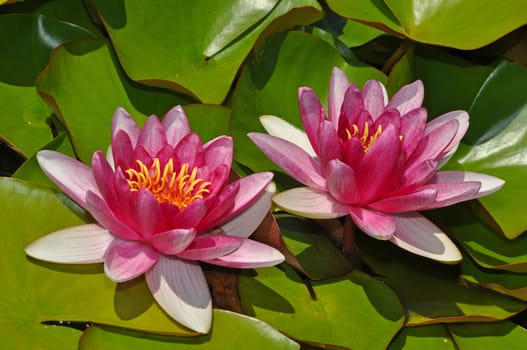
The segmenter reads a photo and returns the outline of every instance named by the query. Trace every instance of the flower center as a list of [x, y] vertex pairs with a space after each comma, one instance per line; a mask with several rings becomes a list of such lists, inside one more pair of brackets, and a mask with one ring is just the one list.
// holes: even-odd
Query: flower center
[[354, 137], [357, 137], [361, 143], [365, 153], [369, 151], [373, 145], [376, 140], [378, 139], [382, 132], [382, 125], [379, 125], [373, 134], [373, 136], [370, 132], [369, 126], [368, 122], [365, 122], [363, 131], [361, 136], [359, 127], [355, 124], [352, 125], [353, 133], [349, 129], [345, 129], [348, 140]]
[[152, 192], [154, 196], [159, 203], [170, 203], [177, 206], [181, 210], [197, 199], [203, 199], [204, 195], [210, 193], [209, 187], [212, 183], [197, 177], [198, 168], [194, 167], [189, 173], [189, 164], [186, 163], [182, 165], [178, 172], [174, 170], [174, 163], [172, 158], [161, 168], [160, 160], [156, 157], [151, 164], [150, 169], [140, 160], [136, 160], [139, 170], [131, 168], [125, 171], [131, 192], [135, 192], [145, 188]]

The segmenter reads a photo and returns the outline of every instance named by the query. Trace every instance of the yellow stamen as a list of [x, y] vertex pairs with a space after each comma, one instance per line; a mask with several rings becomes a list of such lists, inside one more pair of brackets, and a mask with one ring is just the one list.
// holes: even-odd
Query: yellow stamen
[[169, 159], [162, 169], [159, 158], [155, 158], [149, 168], [141, 160], [136, 160], [138, 169], [134, 168], [127, 169], [125, 172], [131, 193], [144, 188], [150, 190], [159, 203], [170, 203], [175, 205], [181, 210], [197, 199], [203, 199], [206, 194], [210, 193], [209, 187], [211, 183], [198, 177], [198, 167], [193, 167], [189, 174], [189, 164], [186, 163], [182, 165], [178, 172], [174, 171], [174, 164], [173, 159]]
[[[373, 145], [376, 140], [378, 139], [382, 132], [382, 125], [379, 125], [373, 135], [370, 135], [370, 131], [368, 122], [365, 122], [363, 132], [359, 139], [363, 147], [365, 153], [369, 151]], [[359, 136], [360, 132], [359, 127], [355, 124], [352, 125], [353, 133], [346, 129], [346, 133], [348, 140], [354, 137]]]

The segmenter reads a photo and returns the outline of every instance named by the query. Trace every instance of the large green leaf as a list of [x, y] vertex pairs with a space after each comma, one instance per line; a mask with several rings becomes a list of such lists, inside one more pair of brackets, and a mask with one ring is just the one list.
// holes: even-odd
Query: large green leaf
[[177, 349], [186, 349], [198, 347], [203, 350], [224, 349], [241, 349], [266, 350], [270, 349], [277, 350], [287, 350], [299, 349], [299, 345], [263, 322], [250, 317], [222, 310], [214, 310], [214, 322], [213, 327], [207, 335], [189, 338], [160, 336], [111, 328], [105, 328], [93, 327], [84, 333], [79, 343], [79, 350], [104, 349], [112, 350], [145, 349], [151, 350]]
[[479, 324], [472, 323], [468, 324], [448, 325], [449, 330], [459, 350], [484, 350], [507, 349], [523, 349], [527, 341], [527, 330], [509, 321], [493, 323]]
[[286, 265], [281, 265], [281, 269], [277, 268], [258, 269], [255, 277], [242, 274], [239, 281], [240, 294], [243, 307], [249, 314], [268, 323], [294, 339], [307, 343], [320, 344], [330, 348], [377, 349], [384, 349], [401, 326], [404, 318], [400, 304], [393, 292], [382, 283], [360, 271], [356, 270], [343, 278], [326, 280], [312, 283], [312, 296], [293, 269]]
[[506, 7], [501, 0], [490, 0], [485, 2], [484, 6], [469, 0], [379, 0], [365, 1], [343, 0], [327, 0], [328, 5], [336, 12], [341, 15], [385, 30], [403, 35], [413, 40], [426, 43], [463, 49], [475, 49], [486, 45], [517, 28], [527, 23], [527, 2], [523, 0], [509, 2]]
[[481, 266], [487, 268], [513, 271], [514, 272], [527, 273], [527, 234], [519, 237], [512, 241], [504, 237], [490, 227], [479, 220], [472, 211], [468, 205], [461, 204], [455, 206], [444, 208], [438, 211], [431, 212], [432, 216], [448, 226], [449, 230], [458, 242], [460, 242], [473, 259]]
[[432, 325], [416, 327], [403, 328], [401, 331], [393, 341], [388, 348], [388, 350], [421, 350], [425, 349], [430, 350], [458, 350], [450, 335], [446, 326], [437, 324], [439, 325]]
[[322, 233], [320, 229], [314, 226], [313, 222], [292, 216], [286, 215], [277, 218], [277, 222], [287, 247], [296, 257], [309, 277], [315, 280], [345, 275], [351, 271], [351, 265], [342, 254]]
[[78, 215], [84, 214], [81, 210], [62, 194], [46, 187], [11, 178], [0, 178], [0, 222], [2, 222], [3, 243], [0, 258], [0, 277], [2, 281], [2, 293], [0, 297], [0, 318], [2, 325], [0, 329], [0, 339], [6, 344], [21, 344], [20, 348], [32, 349], [31, 342], [43, 343], [46, 347], [51, 348], [40, 322], [51, 320], [93, 322], [164, 333], [190, 335], [187, 331], [166, 316], [154, 301], [143, 279], [139, 278], [125, 283], [115, 284], [104, 275], [102, 264], [84, 265], [64, 265], [41, 262], [27, 257], [23, 249], [35, 239], [56, 230], [84, 223]]
[[263, 32], [266, 36], [270, 32], [300, 24], [308, 24], [321, 16], [318, 3], [313, 0], [303, 0], [299, 1], [285, 0], [281, 1], [271, 0], [255, 2], [244, 0], [173, 1], [169, 0], [157, 1], [123, 1], [116, 3], [99, 0], [95, 2], [112, 40], [120, 61], [128, 75], [133, 79], [151, 85], [168, 87], [177, 91], [183, 91], [192, 95], [204, 102], [219, 103], [225, 99], [239, 67]]
[[313, 88], [317, 93], [323, 104], [326, 104], [330, 78], [332, 67], [338, 67], [345, 71], [349, 79], [361, 86], [365, 82], [370, 79], [376, 79], [384, 82], [385, 78], [383, 74], [371, 67], [363, 66], [350, 66], [331, 45], [307, 33], [294, 31], [286, 34], [276, 35], [269, 39], [264, 47], [252, 57], [248, 65], [244, 67], [233, 97], [233, 106], [231, 131], [234, 138], [237, 160], [255, 171], [261, 171], [271, 169], [278, 170], [249, 139], [246, 134], [252, 131], [265, 132], [259, 121], [258, 117], [265, 114], [276, 115], [296, 125], [301, 125], [297, 101], [297, 92], [299, 87], [306, 86]]
[[38, 89], [59, 116], [63, 119], [68, 130], [76, 152], [80, 159], [90, 163], [92, 154], [96, 150], [106, 150], [110, 142], [110, 131], [111, 121], [114, 111], [119, 107], [123, 107], [139, 121], [151, 114], [163, 115], [174, 105], [187, 103], [191, 100], [184, 96], [175, 94], [166, 90], [143, 86], [129, 80], [121, 70], [108, 43], [102, 40], [77, 42], [58, 48], [55, 52], [48, 68], [37, 84]]
[[[523, 150], [527, 147], [527, 136], [525, 126], [527, 122], [527, 97], [522, 91], [527, 83], [527, 69], [517, 65], [502, 63], [489, 77], [479, 92], [470, 110], [473, 114], [471, 120], [475, 127], [474, 138], [488, 141], [472, 146], [462, 145], [450, 163], [449, 167], [485, 173], [499, 177], [506, 181], [505, 186], [499, 191], [490, 196], [480, 198], [481, 202], [501, 228], [506, 237], [511, 239], [517, 237], [527, 229], [527, 217], [522, 213], [527, 205], [527, 192], [524, 184], [527, 173], [527, 156]], [[485, 125], [481, 131], [480, 124]]]
[[468, 288], [459, 284], [459, 272], [457, 266], [446, 265], [411, 254], [407, 253], [389, 242], [376, 240], [365, 235], [357, 235], [357, 241], [361, 256], [369, 267], [377, 274], [394, 290], [401, 300], [407, 312], [407, 324], [411, 326], [447, 322], [486, 321], [505, 319], [521, 311], [527, 307], [526, 303], [507, 296], [502, 296], [482, 289]]
[[39, 148], [52, 139], [51, 131], [45, 120], [50, 113], [34, 89], [34, 81], [47, 64], [51, 50], [65, 42], [77, 39], [95, 37], [92, 33], [85, 29], [76, 25], [44, 16], [10, 15], [0, 16], [0, 30], [3, 34], [0, 38], [0, 51], [2, 55], [0, 59], [0, 104], [2, 108], [0, 112], [0, 138], [4, 139], [22, 154], [29, 157]]
[[523, 274], [506, 271], [499, 271], [480, 268], [470, 259], [464, 259], [462, 263], [462, 279], [470, 283], [493, 290], [500, 293], [512, 296], [524, 301], [527, 301], [527, 274]]

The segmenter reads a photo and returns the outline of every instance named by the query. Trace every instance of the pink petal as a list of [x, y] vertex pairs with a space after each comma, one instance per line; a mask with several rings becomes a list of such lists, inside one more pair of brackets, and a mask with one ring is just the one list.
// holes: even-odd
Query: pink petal
[[306, 133], [302, 130], [291, 124], [283, 119], [270, 115], [264, 115], [260, 117], [260, 121], [262, 125], [269, 135], [277, 137], [282, 139], [287, 140], [295, 144], [301, 148], [312, 157], [318, 157], [312, 146], [308, 138]]
[[477, 193], [477, 198], [491, 194], [497, 191], [502, 188], [505, 183], [505, 181], [499, 178], [490, 175], [472, 172], [462, 171], [444, 171], [436, 173], [434, 178], [429, 183], [440, 183], [463, 182], [478, 182], [482, 185]]
[[335, 127], [339, 125], [339, 119], [341, 114], [341, 110], [344, 99], [344, 96], [349, 85], [348, 79], [343, 71], [338, 68], [334, 67], [332, 71], [330, 82], [328, 101], [328, 117]]
[[402, 116], [401, 121], [401, 126], [400, 130], [402, 135], [403, 150], [406, 158], [407, 159], [412, 155], [419, 143], [422, 137], [423, 131], [425, 130], [427, 115], [427, 110], [424, 108], [417, 108]]
[[114, 161], [114, 168], [120, 167], [124, 169], [129, 169], [135, 165], [134, 158], [134, 147], [130, 138], [128, 134], [122, 130], [119, 130], [114, 136], [112, 142], [112, 153]]
[[189, 164], [191, 170], [195, 166], [201, 167], [203, 163], [203, 148], [201, 140], [197, 134], [192, 132], [187, 135], [180, 141], [175, 149], [174, 153], [176, 153], [182, 164], [186, 163]]
[[112, 143], [114, 143], [115, 137], [119, 131], [122, 131], [128, 135], [130, 139], [132, 146], [135, 147], [137, 143], [139, 137], [140, 131], [138, 127], [136, 122], [124, 108], [117, 108], [114, 114], [112, 122]]
[[469, 125], [469, 115], [464, 111], [453, 111], [442, 115], [434, 119], [430, 122], [427, 125], [424, 133], [427, 134], [440, 127], [444, 124], [451, 120], [457, 120], [459, 126], [455, 135], [452, 139], [450, 143], [444, 148], [443, 152], [439, 155], [440, 161], [440, 166], [444, 164], [453, 154], [456, 150], [461, 140], [465, 134], [468, 129]]
[[93, 154], [92, 161], [92, 168], [93, 174], [99, 190], [101, 194], [105, 201], [111, 209], [118, 208], [119, 206], [119, 200], [116, 195], [114, 187], [114, 172], [111, 166], [106, 159], [103, 153], [98, 151]]
[[206, 333], [210, 330], [212, 319], [212, 304], [208, 286], [201, 267], [197, 262], [189, 261], [185, 261], [175, 257], [169, 257], [161, 255], [154, 267], [145, 274], [147, 284], [154, 298], [162, 309], [179, 323], [195, 331], [202, 333]]
[[412, 167], [413, 168], [405, 169], [401, 178], [401, 185], [402, 187], [414, 185], [420, 185], [428, 181], [431, 177], [435, 175], [437, 167], [437, 161], [433, 160], [427, 160]]
[[156, 262], [159, 256], [158, 252], [148, 245], [142, 242], [121, 240], [115, 240], [107, 251], [104, 267], [105, 273], [113, 282], [124, 282], [135, 278], [143, 274], [151, 268]]
[[156, 156], [159, 151], [167, 144], [166, 134], [165, 133], [164, 128], [157, 116], [151, 115], [146, 121], [140, 133], [137, 145], [143, 147], [148, 153], [152, 158]]
[[152, 235], [168, 228], [167, 221], [164, 217], [163, 213], [159, 204], [152, 193], [146, 189], [141, 189], [134, 193], [134, 201], [132, 210], [136, 211], [134, 214], [135, 219], [133, 228], [148, 242], [152, 236]]
[[[437, 192], [436, 200], [422, 209], [431, 209], [438, 208], [473, 199], [478, 197], [478, 193], [481, 187], [481, 183], [476, 181], [472, 182], [445, 183], [430, 183], [422, 187], [434, 188]], [[431, 181], [435, 181], [433, 177]]]
[[210, 141], [203, 146], [203, 151], [204, 159], [205, 163], [212, 171], [221, 165], [226, 165], [230, 169], [232, 163], [233, 153], [233, 145], [232, 138], [227, 136], [220, 136]]
[[395, 108], [403, 115], [416, 108], [421, 107], [424, 97], [424, 90], [423, 83], [419, 80], [418, 80], [410, 84], [403, 86], [391, 99], [385, 109]]
[[374, 142], [372, 147], [365, 155], [356, 170], [356, 177], [359, 190], [361, 203], [367, 203], [383, 197], [394, 189], [395, 185], [399, 182], [401, 159], [401, 145], [398, 132], [391, 124], [386, 129], [382, 131], [380, 137]]
[[202, 235], [195, 238], [191, 244], [183, 251], [178, 254], [179, 258], [191, 260], [207, 260], [214, 259], [227, 254], [231, 253], [239, 247], [244, 239], [241, 237], [232, 237], [224, 235]]
[[319, 153], [320, 159], [323, 169], [327, 164], [330, 160], [341, 158], [341, 143], [338, 136], [337, 132], [334, 126], [328, 121], [326, 120], [319, 124], [318, 135], [319, 149]]
[[349, 212], [356, 225], [365, 233], [377, 239], [385, 240], [391, 238], [395, 231], [396, 227], [396, 221], [393, 216], [372, 210], [360, 207], [349, 207]]
[[437, 194], [437, 190], [432, 188], [422, 188], [414, 192], [407, 194], [391, 196], [368, 205], [368, 207], [379, 211], [391, 213], [398, 213], [419, 210], [433, 203]]
[[354, 169], [357, 169], [360, 163], [364, 157], [365, 153], [362, 145], [358, 138], [352, 138], [344, 142], [342, 150], [342, 160], [347, 164]]
[[314, 91], [309, 88], [301, 87], [298, 91], [298, 103], [304, 129], [316, 153], [319, 153], [317, 138], [317, 134], [319, 125], [324, 119], [324, 115], [323, 108], [319, 100]]
[[287, 212], [300, 216], [315, 219], [329, 219], [344, 216], [348, 214], [348, 207], [335, 199], [327, 192], [307, 187], [298, 187], [282, 192], [274, 196], [273, 200], [275, 204]]
[[367, 115], [371, 118], [366, 110], [365, 112], [363, 97], [361, 92], [353, 82], [348, 87], [344, 96], [341, 112], [341, 116], [345, 116], [346, 120], [339, 120], [339, 129], [342, 124], [346, 121], [351, 126], [352, 124], [363, 125], [365, 124], [358, 120], [361, 116]]
[[164, 130], [165, 128], [166, 137], [168, 144], [174, 147], [178, 144], [181, 139], [190, 133], [190, 129], [187, 118], [182, 107], [178, 105], [169, 110], [163, 118], [162, 123]]
[[400, 214], [396, 216], [397, 228], [395, 233], [390, 240], [398, 246], [412, 253], [441, 262], [449, 264], [454, 264], [462, 260], [462, 256], [460, 252], [453, 242], [449, 239], [447, 235], [431, 222], [420, 214], [415, 213], [410, 213]]
[[166, 216], [170, 221], [170, 226], [174, 228], [182, 228], [187, 229], [196, 227], [203, 218], [207, 212], [207, 208], [203, 200], [197, 199], [176, 214], [172, 216]]
[[38, 239], [26, 247], [25, 251], [27, 255], [40, 260], [57, 263], [74, 264], [79, 264], [98, 263], [103, 262], [106, 251], [108, 247], [114, 239], [114, 236], [107, 230], [96, 224], [89, 224], [68, 228], [54, 232]]
[[86, 203], [87, 209], [95, 219], [100, 224], [114, 234], [124, 239], [137, 240], [143, 239], [134, 231], [126, 225], [121, 222], [113, 213], [104, 200], [98, 195], [93, 192], [89, 191], [86, 196]]
[[407, 167], [410, 168], [413, 164], [417, 164], [430, 159], [435, 160], [439, 160], [445, 149], [451, 142], [451, 141], [456, 134], [459, 126], [457, 120], [453, 119], [437, 128], [426, 135], [422, 138], [412, 155], [408, 160]]
[[301, 148], [291, 142], [269, 135], [258, 133], [249, 133], [248, 136], [262, 151], [270, 159], [289, 175], [298, 181], [308, 186], [320, 189], [324, 189], [326, 185], [326, 181], [322, 174], [322, 171], [319, 163]]
[[244, 239], [240, 247], [232, 253], [213, 259], [204, 261], [208, 263], [221, 266], [235, 268], [257, 268], [277, 265], [285, 260], [284, 256], [276, 249], [267, 245], [248, 239]]
[[362, 93], [364, 101], [364, 105], [366, 109], [370, 114], [373, 120], [376, 120], [384, 110], [388, 100], [387, 92], [383, 84], [376, 80], [370, 80], [366, 82], [363, 88]]
[[174, 229], [156, 234], [152, 238], [150, 242], [155, 249], [164, 254], [170, 255], [174, 255], [179, 253], [189, 246], [192, 242], [196, 236], [197, 232], [192, 228], [188, 229]]
[[37, 160], [44, 173], [67, 195], [84, 208], [87, 209], [86, 200], [86, 192], [91, 191], [98, 194], [99, 192], [91, 169], [86, 165], [79, 161], [54, 151], [43, 150], [37, 153]]
[[[228, 221], [240, 213], [257, 200], [272, 180], [273, 174], [268, 172], [261, 173], [257, 173], [246, 176], [230, 184], [229, 187], [234, 186], [239, 188], [234, 194], [234, 198], [225, 199], [216, 203], [214, 210], [210, 211], [200, 226], [201, 229], [206, 230], [216, 227]], [[232, 201], [233, 205], [229, 205], [226, 210], [215, 211], [218, 206], [224, 209], [224, 203], [227, 203]]]
[[340, 202], [347, 204], [355, 204], [359, 199], [359, 195], [354, 170], [346, 164], [337, 159], [331, 160], [328, 165], [328, 189], [332, 196]]
[[274, 194], [276, 190], [276, 187], [274, 183], [270, 183], [265, 192], [261, 195], [259, 199], [247, 208], [240, 214], [221, 226], [221, 228], [227, 235], [247, 238], [254, 232], [263, 220], [271, 208], [272, 202], [271, 198]]

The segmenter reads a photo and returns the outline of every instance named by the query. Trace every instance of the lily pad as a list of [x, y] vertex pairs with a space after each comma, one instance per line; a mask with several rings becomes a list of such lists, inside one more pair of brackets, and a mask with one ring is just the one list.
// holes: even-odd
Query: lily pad
[[265, 350], [269, 349], [284, 350], [290, 350], [299, 349], [299, 345], [263, 322], [250, 317], [223, 310], [214, 310], [214, 324], [209, 334], [190, 338], [160, 336], [106, 327], [92, 327], [84, 333], [79, 343], [79, 350], [89, 349], [112, 350], [144, 349], [153, 350], [198, 348], [204, 350], [211, 349], [239, 349], [250, 348], [254, 350]]
[[21, 348], [34, 348], [33, 343], [48, 345], [52, 337], [46, 340], [41, 321], [63, 321], [92, 322], [167, 334], [193, 335], [163, 313], [152, 297], [143, 279], [139, 278], [125, 283], [116, 284], [108, 279], [103, 272], [102, 264], [84, 265], [64, 265], [41, 262], [27, 257], [24, 250], [27, 245], [39, 237], [62, 228], [83, 224], [80, 216], [83, 212], [63, 194], [47, 187], [11, 178], [0, 178], [0, 220], [2, 224], [3, 239], [2, 252], [0, 256], [0, 277], [3, 282], [3, 291], [0, 297], [1, 310], [0, 315], [2, 326], [0, 330], [0, 339], [8, 340]]
[[162, 0], [164, 1], [129, 1], [117, 3], [109, 3], [105, 1], [94, 1], [111, 38], [120, 61], [128, 75], [135, 80], [150, 85], [166, 87], [187, 93], [206, 103], [220, 103], [225, 99], [237, 72], [241, 64], [261, 35], [297, 25], [308, 24], [321, 17], [320, 7], [315, 0], [285, 1], [270, 0], [255, 2], [240, 0], [212, 0], [195, 2]]
[[409, 0], [405, 1], [395, 0], [354, 1], [350, 0], [328, 0], [327, 2], [331, 9], [344, 17], [353, 19], [390, 32], [399, 34], [419, 42], [467, 50], [479, 48], [488, 44], [517, 28], [527, 23], [527, 3], [523, 1], [516, 1], [504, 6], [502, 1], [498, 0], [485, 1], [485, 7], [468, 0]]
[[255, 131], [265, 132], [258, 119], [260, 115], [269, 114], [278, 116], [297, 126], [301, 125], [297, 99], [297, 92], [299, 87], [306, 86], [313, 88], [317, 93], [323, 104], [326, 104], [332, 67], [338, 67], [347, 73], [349, 79], [361, 86], [369, 79], [376, 79], [384, 82], [385, 76], [376, 69], [366, 66], [352, 66], [347, 63], [333, 46], [322, 40], [304, 32], [291, 31], [286, 34], [279, 34], [269, 38], [261, 51], [257, 52], [243, 69], [233, 97], [231, 131], [235, 140], [236, 160], [255, 171], [280, 170], [270, 161], [263, 154], [245, 134]]
[[292, 338], [305, 343], [322, 346], [326, 348], [365, 349], [384, 349], [402, 325], [404, 318], [400, 303], [394, 293], [382, 283], [360, 271], [356, 270], [344, 277], [312, 283], [312, 295], [291, 267], [281, 264], [281, 269], [275, 268], [257, 269], [256, 276], [240, 275], [239, 287], [242, 304], [247, 313], [270, 324]]
[[[40, 78], [37, 84], [38, 91], [53, 108], [56, 114], [62, 118], [69, 132], [75, 150], [79, 158], [85, 162], [91, 162], [91, 156], [95, 150], [106, 150], [110, 142], [110, 128], [113, 114], [118, 107], [123, 107], [140, 122], [151, 114], [164, 115], [172, 106], [193, 102], [190, 98], [162, 89], [143, 86], [132, 81], [125, 76], [115, 59], [112, 49], [105, 40], [91, 40], [71, 43], [55, 50], [53, 57], [47, 70]], [[93, 82], [97, 82], [95, 89]]]
[[403, 328], [401, 331], [393, 341], [388, 348], [388, 350], [420, 350], [424, 349], [431, 350], [458, 350], [450, 335], [447, 326], [440, 324], [432, 325], [417, 327], [411, 327]]
[[325, 238], [320, 229], [317, 228], [313, 222], [300, 218], [288, 215], [277, 218], [283, 237], [287, 247], [296, 257], [307, 274], [309, 278], [317, 280], [345, 275], [351, 271], [351, 265], [342, 254], [334, 245]]
[[470, 259], [465, 259], [462, 263], [462, 270], [463, 272], [462, 279], [470, 283], [495, 291], [499, 293], [509, 295], [524, 301], [527, 301], [527, 274], [522, 274], [505, 271], [499, 271], [480, 268]]
[[406, 326], [413, 326], [440, 323], [501, 320], [512, 316], [527, 308], [527, 303], [518, 300], [507, 296], [502, 296], [481, 288], [469, 288], [459, 283], [459, 271], [457, 266], [446, 265], [411, 254], [405, 252], [389, 242], [376, 240], [365, 235], [358, 235], [356, 238], [360, 253], [365, 262], [386, 284], [392, 288], [401, 300], [407, 313]]
[[485, 350], [506, 349], [522, 349], [527, 342], [527, 330], [509, 321], [504, 321], [495, 323], [479, 324], [472, 323], [470, 324], [448, 325], [449, 330], [456, 344], [460, 350], [469, 349]]
[[431, 212], [432, 217], [436, 218], [448, 226], [449, 230], [456, 240], [462, 244], [470, 256], [482, 267], [492, 269], [506, 270], [514, 272], [527, 273], [527, 235], [519, 237], [512, 241], [506, 238], [478, 219], [468, 205], [464, 204], [460, 204], [452, 207], [444, 208], [440, 210]]

